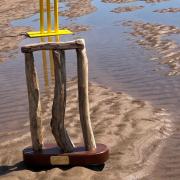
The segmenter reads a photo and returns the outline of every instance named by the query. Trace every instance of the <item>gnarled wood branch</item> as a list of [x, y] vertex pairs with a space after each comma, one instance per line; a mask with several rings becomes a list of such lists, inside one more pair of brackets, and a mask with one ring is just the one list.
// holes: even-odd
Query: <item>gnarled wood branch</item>
[[55, 83], [54, 98], [52, 112], [52, 118], [51, 122], [52, 132], [59, 147], [65, 152], [71, 152], [74, 150], [74, 146], [69, 137], [65, 128], [64, 123], [65, 112], [66, 100], [66, 78], [65, 59], [65, 55], [64, 50], [72, 49], [76, 49], [77, 54], [78, 68], [78, 82], [79, 104], [80, 118], [83, 134], [84, 142], [86, 150], [94, 150], [96, 147], [96, 145], [90, 119], [89, 107], [88, 88], [88, 61], [85, 47], [85, 43], [83, 39], [79, 39], [71, 42], [63, 43], [43, 43], [26, 46], [22, 47], [22, 52], [24, 52], [26, 57], [26, 71], [27, 81], [29, 100], [30, 113], [31, 129], [32, 141], [34, 150], [38, 151], [42, 149], [42, 145], [41, 112], [39, 89], [39, 86], [37, 81], [36, 72], [34, 66], [34, 62], [33, 51], [44, 50], [53, 50], [54, 65], [55, 73]]
[[42, 146], [43, 142], [42, 137], [42, 129], [41, 110], [40, 96], [38, 80], [37, 75], [34, 64], [34, 57], [32, 53], [25, 53], [25, 68], [27, 84], [28, 93], [29, 103], [29, 110], [30, 122], [30, 126], [31, 134], [32, 144], [34, 151], [38, 151], [42, 150]]
[[32, 51], [47, 50], [65, 50], [78, 49], [83, 48], [83, 44], [79, 43], [79, 41], [77, 40], [74, 41], [64, 42], [59, 43], [55, 42], [42, 43], [27, 45], [22, 47], [21, 50], [23, 53], [34, 52]]
[[66, 105], [66, 77], [65, 58], [65, 54], [63, 50], [59, 51], [53, 51], [54, 64], [55, 76], [55, 83], [54, 98], [52, 112], [52, 118], [51, 122], [52, 132], [59, 147], [65, 152], [72, 152], [74, 148], [74, 146], [70, 139], [64, 126], [65, 109]]
[[77, 49], [77, 61], [78, 67], [77, 65], [78, 71], [78, 82], [79, 100], [79, 104], [80, 118], [83, 134], [84, 142], [86, 150], [92, 150], [96, 148], [96, 145], [90, 119], [89, 106], [88, 87], [88, 60], [86, 52], [85, 43], [83, 39], [79, 39], [81, 40], [78, 40], [78, 43], [83, 45], [85, 47], [82, 49]]

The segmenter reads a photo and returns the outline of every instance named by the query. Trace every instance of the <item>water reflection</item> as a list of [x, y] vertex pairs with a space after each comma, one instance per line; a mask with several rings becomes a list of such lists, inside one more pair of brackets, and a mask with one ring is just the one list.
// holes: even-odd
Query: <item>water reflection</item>
[[[50, 84], [49, 79], [49, 75], [52, 83], [54, 79], [54, 68], [53, 55], [52, 51], [50, 51], [42, 50], [41, 54], [42, 58], [42, 66], [44, 79], [44, 83], [45, 89], [48, 89]], [[46, 38], [42, 37], [40, 38], [40, 42], [53, 42], [54, 39], [56, 43], [57, 42], [60, 42], [60, 36], [55, 36], [57, 37], [50, 37]], [[50, 73], [48, 73], [48, 69], [50, 69]], [[48, 62], [49, 60], [49, 63]], [[49, 65], [49, 68], [48, 66]]]

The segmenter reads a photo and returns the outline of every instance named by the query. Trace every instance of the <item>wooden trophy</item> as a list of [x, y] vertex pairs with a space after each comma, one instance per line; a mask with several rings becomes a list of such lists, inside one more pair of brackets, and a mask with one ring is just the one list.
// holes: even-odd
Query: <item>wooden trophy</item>
[[[41, 167], [42, 166], [73, 165], [72, 166], [80, 165], [82, 166], [91, 165], [98, 165], [103, 164], [107, 160], [109, 155], [109, 151], [106, 145], [102, 144], [96, 144], [94, 136], [92, 129], [90, 118], [89, 108], [88, 89], [88, 59], [86, 53], [85, 43], [83, 39], [62, 43], [58, 42], [39, 43], [37, 44], [28, 45], [21, 48], [22, 51], [25, 55], [25, 68], [27, 83], [29, 105], [30, 127], [32, 142], [32, 147], [29, 147], [23, 150], [23, 154], [24, 162], [28, 165]], [[52, 109], [52, 116], [51, 123], [52, 133], [55, 139], [57, 144], [43, 144], [42, 125], [40, 96], [38, 80], [37, 74], [35, 69], [33, 52], [41, 50], [51, 50], [53, 54], [55, 79], [54, 99]], [[77, 55], [78, 83], [78, 91], [80, 119], [83, 135], [84, 145], [75, 146], [70, 139], [64, 125], [65, 110], [66, 102], [66, 81], [65, 58], [65, 50], [71, 50], [75, 48]]]

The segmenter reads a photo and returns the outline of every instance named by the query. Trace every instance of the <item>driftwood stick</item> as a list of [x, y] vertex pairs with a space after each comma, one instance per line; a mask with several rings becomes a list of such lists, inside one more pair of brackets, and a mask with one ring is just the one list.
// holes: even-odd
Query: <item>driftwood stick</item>
[[78, 78], [78, 82], [79, 100], [79, 104], [80, 118], [83, 134], [84, 142], [86, 150], [92, 150], [96, 148], [96, 145], [90, 119], [89, 107], [88, 88], [88, 60], [86, 52], [85, 44], [84, 40], [79, 40], [79, 44], [83, 44], [84, 48], [85, 49], [77, 49], [77, 56]]
[[65, 112], [66, 102], [66, 76], [65, 57], [65, 53], [62, 49], [61, 51], [53, 51], [54, 64], [55, 78], [55, 83], [54, 98], [52, 110], [52, 118], [51, 122], [52, 132], [59, 147], [65, 152], [71, 152], [74, 150], [74, 146], [69, 137], [65, 128], [64, 123]]
[[38, 80], [36, 70], [34, 64], [34, 57], [32, 53], [25, 53], [25, 68], [27, 84], [28, 93], [29, 105], [30, 126], [32, 144], [34, 151], [38, 151], [42, 150], [42, 146], [43, 142], [42, 137], [42, 129], [41, 110], [40, 96]]
[[55, 42], [42, 43], [27, 45], [22, 47], [21, 50], [23, 53], [34, 52], [32, 51], [47, 50], [67, 50], [76, 49], [83, 48], [83, 44], [79, 43], [79, 41], [77, 40], [74, 41], [64, 42], [59, 43]]

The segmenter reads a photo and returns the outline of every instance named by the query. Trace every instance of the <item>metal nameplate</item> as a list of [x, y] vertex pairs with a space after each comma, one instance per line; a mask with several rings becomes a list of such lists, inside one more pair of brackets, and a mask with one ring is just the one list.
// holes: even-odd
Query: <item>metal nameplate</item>
[[51, 156], [50, 159], [50, 163], [53, 165], [69, 165], [69, 157], [67, 156]]

